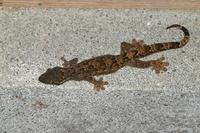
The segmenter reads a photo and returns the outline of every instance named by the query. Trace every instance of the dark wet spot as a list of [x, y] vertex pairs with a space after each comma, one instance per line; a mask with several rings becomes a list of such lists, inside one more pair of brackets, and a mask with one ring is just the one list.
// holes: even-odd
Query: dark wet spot
[[195, 61], [195, 59], [193, 58], [190, 60]]
[[168, 106], [168, 104], [164, 104], [164, 106]]
[[184, 97], [187, 95], [184, 93], [179, 96]]
[[176, 72], [176, 69], [171, 70], [174, 72]]
[[183, 50], [180, 52], [185, 53], [187, 53]]

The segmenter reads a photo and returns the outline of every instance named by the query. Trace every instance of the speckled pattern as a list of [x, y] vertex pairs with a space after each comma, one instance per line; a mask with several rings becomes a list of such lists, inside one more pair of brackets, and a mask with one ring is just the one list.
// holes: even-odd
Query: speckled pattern
[[[65, 132], [136, 132], [140, 133], [143, 132], [155, 133], [166, 132], [174, 133], [178, 132], [185, 133], [194, 133], [200, 131], [199, 110], [200, 96], [200, 37], [200, 10], [191, 11], [171, 10], [146, 10], [124, 9], [60, 9], [0, 8], [0, 97], [0, 132], [8, 133], [37, 132], [56, 132], [60, 133]], [[184, 26], [191, 32], [191, 38], [188, 44], [183, 48], [155, 54], [144, 59], [145, 60], [158, 58], [163, 55], [170, 64], [167, 72], [157, 75], [153, 72], [149, 70], [138, 69], [126, 67], [113, 74], [102, 76], [105, 80], [109, 81], [106, 91], [98, 93], [91, 89], [92, 85], [84, 81], [80, 82], [70, 81], [60, 86], [45, 85], [39, 82], [37, 77], [49, 67], [61, 66], [60, 58], [64, 55], [67, 60], [77, 58], [81, 61], [96, 56], [108, 54], [118, 54], [120, 51], [120, 43], [124, 41], [129, 42], [134, 38], [142, 39], [148, 44], [152, 44], [157, 42], [176, 41], [182, 37], [182, 33], [176, 29], [165, 30], [166, 27], [176, 23]]]

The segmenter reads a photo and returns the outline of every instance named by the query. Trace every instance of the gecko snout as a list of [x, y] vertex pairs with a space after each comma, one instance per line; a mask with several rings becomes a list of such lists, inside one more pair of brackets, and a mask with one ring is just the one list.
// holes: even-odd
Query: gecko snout
[[40, 76], [38, 80], [43, 83], [48, 84], [58, 85], [62, 84], [65, 80], [65, 78], [63, 70], [62, 69], [64, 68], [59, 67], [55, 67], [51, 69], [47, 69], [47, 71]]
[[48, 75], [47, 77], [46, 73], [43, 73], [38, 79], [39, 81], [46, 84], [50, 84], [51, 83], [49, 79], [48, 81]]

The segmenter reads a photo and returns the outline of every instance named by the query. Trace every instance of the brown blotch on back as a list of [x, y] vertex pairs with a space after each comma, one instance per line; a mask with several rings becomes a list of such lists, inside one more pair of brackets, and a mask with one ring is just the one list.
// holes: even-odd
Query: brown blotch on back
[[105, 62], [101, 62], [99, 65], [99, 67], [102, 71], [102, 69], [106, 69], [107, 68]]
[[105, 59], [105, 61], [104, 61], [106, 65], [106, 66], [110, 66], [112, 63], [113, 62], [112, 59]]
[[185, 45], [186, 44], [188, 43], [189, 39], [189, 38], [190, 37], [186, 36], [181, 40], [181, 44]]
[[156, 45], [156, 49], [158, 50], [162, 50], [164, 46], [163, 44], [158, 44], [160, 45]]

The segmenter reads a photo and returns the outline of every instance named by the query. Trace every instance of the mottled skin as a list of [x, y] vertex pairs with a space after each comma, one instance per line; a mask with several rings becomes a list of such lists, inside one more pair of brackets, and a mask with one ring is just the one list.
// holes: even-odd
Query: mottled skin
[[105, 85], [109, 84], [101, 78], [97, 80], [93, 77], [98, 75], [109, 74], [115, 72], [121, 68], [125, 66], [128, 66], [140, 68], [147, 68], [151, 67], [152, 70], [155, 70], [156, 73], [160, 73], [161, 71], [165, 71], [167, 70], [166, 66], [170, 65], [169, 64], [168, 62], [164, 62], [165, 57], [162, 57], [156, 60], [144, 61], [138, 59], [149, 55], [155, 53], [166, 50], [179, 48], [182, 47], [188, 43], [189, 39], [189, 33], [188, 31], [185, 27], [175, 24], [168, 27], [167, 28], [167, 29], [172, 28], [177, 28], [183, 31], [184, 35], [183, 39], [178, 42], [171, 42], [157, 43], [150, 45], [146, 45], [142, 40], [138, 41], [134, 40], [133, 38], [132, 43], [128, 43], [124, 42], [121, 43], [121, 53], [118, 55], [105, 55], [96, 57], [86, 60], [83, 61], [79, 63], [77, 58], [71, 59], [73, 60], [67, 61], [63, 58], [65, 57], [60, 58], [64, 61], [63, 66], [64, 67], [56, 67], [47, 69], [47, 71], [40, 76], [39, 79], [42, 83], [49, 84], [58, 85], [62, 84], [67, 81], [72, 80], [79, 81], [84, 80], [94, 84], [94, 89], [98, 91], [101, 90], [105, 90], [104, 85]]

